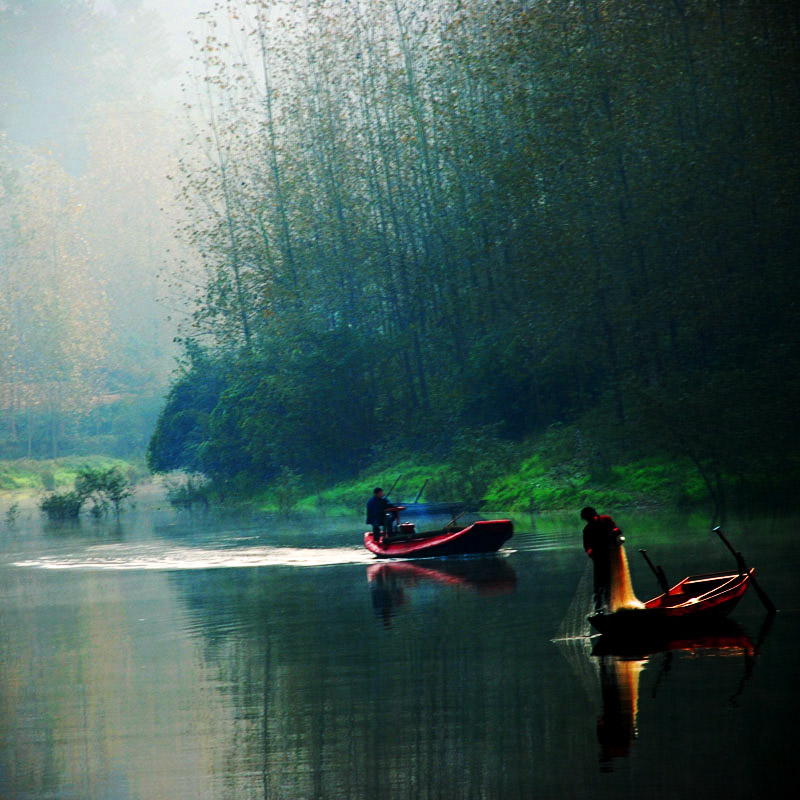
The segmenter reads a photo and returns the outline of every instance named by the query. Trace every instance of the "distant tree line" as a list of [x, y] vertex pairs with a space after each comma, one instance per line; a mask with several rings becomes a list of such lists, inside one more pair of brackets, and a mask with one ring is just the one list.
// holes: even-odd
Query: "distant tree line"
[[151, 435], [172, 360], [172, 326], [165, 325], [165, 309], [156, 303], [158, 269], [171, 237], [171, 223], [163, 212], [170, 209], [170, 185], [164, 175], [171, 161], [165, 116], [148, 93], [168, 68], [155, 13], [125, 0], [99, 4], [85, 0], [8, 0], [0, 4], [0, 296], [0, 459], [56, 457], [74, 453], [142, 454]]
[[446, 0], [436, 3], [317, 0], [282, 4], [282, 16], [265, 2], [223, 3], [197, 41], [201, 69], [190, 111], [198, 121], [176, 182], [191, 219], [184, 238], [202, 255], [203, 272], [180, 275], [192, 316], [183, 338], [184, 356], [149, 448], [153, 469], [189, 468], [225, 479], [268, 481], [284, 467], [329, 480], [401, 447], [444, 451], [456, 432], [479, 427], [511, 440], [531, 436], [556, 423], [580, 423], [584, 443], [608, 460], [623, 452], [672, 453], [693, 459], [713, 493], [723, 494], [732, 479], [756, 492], [778, 494], [798, 471], [800, 353], [797, 257], [800, 234], [797, 209], [800, 21], [796, 4], [738, 0], [536, 0]]

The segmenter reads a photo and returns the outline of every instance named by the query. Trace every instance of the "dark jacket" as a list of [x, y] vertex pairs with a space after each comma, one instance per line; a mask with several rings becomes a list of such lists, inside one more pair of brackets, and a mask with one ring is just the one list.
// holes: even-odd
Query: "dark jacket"
[[384, 523], [386, 509], [391, 505], [386, 497], [380, 497], [374, 495], [366, 502], [366, 524], [382, 526]]
[[606, 515], [601, 515], [587, 523], [583, 530], [583, 547], [587, 552], [591, 549], [591, 557], [596, 560], [609, 558], [612, 546], [621, 532], [612, 518]]

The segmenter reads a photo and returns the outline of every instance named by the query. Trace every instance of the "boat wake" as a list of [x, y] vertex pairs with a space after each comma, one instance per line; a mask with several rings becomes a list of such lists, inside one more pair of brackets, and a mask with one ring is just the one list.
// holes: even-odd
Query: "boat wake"
[[58, 570], [100, 570], [113, 571], [136, 570], [185, 570], [274, 566], [311, 567], [373, 563], [373, 555], [360, 548], [304, 548], [260, 546], [224, 549], [180, 547], [166, 548], [162, 545], [130, 545], [120, 544], [91, 547], [81, 553], [46, 555], [15, 562], [16, 567]]

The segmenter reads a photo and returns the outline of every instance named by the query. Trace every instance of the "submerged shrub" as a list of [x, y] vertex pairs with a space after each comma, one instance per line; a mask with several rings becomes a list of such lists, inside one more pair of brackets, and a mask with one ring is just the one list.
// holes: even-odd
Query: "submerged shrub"
[[6, 510], [5, 517], [6, 523], [8, 527], [14, 527], [16, 523], [17, 518], [19, 511], [19, 503], [15, 502]]
[[39, 507], [51, 520], [61, 520], [77, 518], [86, 499], [80, 492], [73, 490], [62, 493], [54, 493], [41, 500]]
[[197, 503], [208, 506], [213, 487], [210, 481], [203, 476], [189, 474], [184, 482], [167, 479], [165, 483], [167, 500], [173, 507], [190, 508]]
[[43, 499], [39, 504], [40, 508], [51, 519], [63, 519], [76, 518], [80, 513], [85, 502], [91, 499], [92, 505], [90, 512], [95, 517], [104, 516], [112, 507], [116, 515], [120, 513], [123, 501], [134, 494], [129, 481], [117, 466], [106, 469], [93, 469], [86, 466], [79, 471], [75, 481], [73, 490], [61, 493], [54, 493]]
[[113, 507], [114, 513], [119, 514], [122, 502], [133, 494], [133, 490], [127, 478], [118, 467], [112, 467], [108, 469], [99, 469], [85, 468], [80, 470], [75, 481], [75, 490], [94, 503], [90, 512], [95, 516], [100, 516], [108, 512], [109, 507]]

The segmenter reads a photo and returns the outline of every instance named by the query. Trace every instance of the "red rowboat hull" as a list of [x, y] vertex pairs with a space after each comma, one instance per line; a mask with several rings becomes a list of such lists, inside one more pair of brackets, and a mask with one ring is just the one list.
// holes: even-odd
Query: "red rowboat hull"
[[739, 601], [749, 587], [754, 570], [751, 568], [745, 572], [717, 573], [689, 576], [678, 583], [667, 592], [646, 602], [642, 609], [624, 609], [611, 613], [597, 613], [590, 616], [588, 621], [603, 634], [624, 635], [631, 634], [640, 635], [667, 628], [690, 627], [727, 615]]
[[481, 520], [457, 531], [438, 531], [428, 535], [417, 535], [406, 539], [394, 540], [384, 544], [376, 540], [372, 532], [365, 532], [364, 537], [364, 546], [380, 558], [415, 558], [463, 554], [496, 552], [513, 534], [513, 524], [509, 519], [502, 520]]

